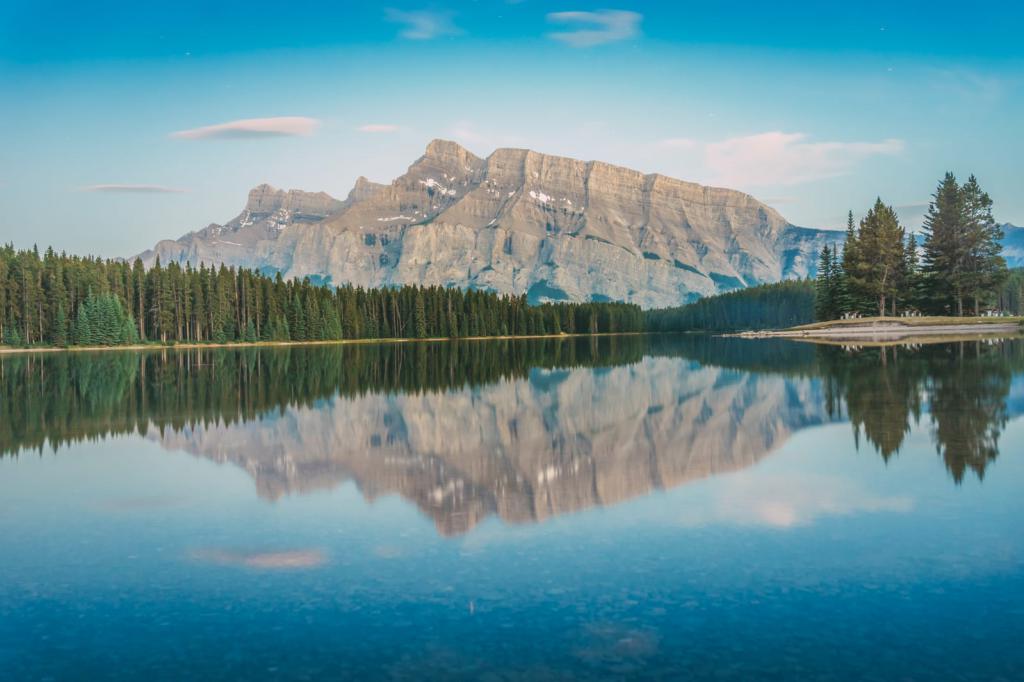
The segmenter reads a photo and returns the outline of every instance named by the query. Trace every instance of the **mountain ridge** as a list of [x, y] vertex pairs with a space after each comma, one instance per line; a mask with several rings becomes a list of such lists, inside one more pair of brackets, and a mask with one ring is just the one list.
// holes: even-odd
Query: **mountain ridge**
[[167, 239], [140, 255], [147, 266], [154, 262], [223, 263], [335, 284], [349, 283], [365, 287], [417, 284], [487, 289], [510, 294], [527, 294], [531, 301], [556, 300], [594, 301], [623, 300], [649, 307], [674, 306], [705, 295], [756, 284], [814, 274], [819, 248], [842, 239], [841, 233], [794, 226], [772, 208], [743, 192], [697, 184], [656, 173], [648, 174], [600, 161], [582, 161], [524, 149], [500, 148], [483, 159], [451, 140], [433, 140], [407, 171], [387, 185], [360, 178], [343, 202], [324, 193], [277, 190], [265, 184], [253, 189], [243, 213], [224, 225], [214, 224], [173, 241]]

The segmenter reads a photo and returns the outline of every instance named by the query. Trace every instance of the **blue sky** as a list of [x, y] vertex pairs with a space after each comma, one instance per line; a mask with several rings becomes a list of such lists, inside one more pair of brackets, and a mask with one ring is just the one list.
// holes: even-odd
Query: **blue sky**
[[795, 224], [839, 228], [848, 208], [862, 213], [879, 194], [913, 227], [942, 172], [975, 173], [995, 199], [997, 219], [1024, 224], [1022, 115], [1024, 108], [1024, 59], [1019, 44], [1024, 8], [1020, 3], [866, 2], [829, 7], [793, 2], [618, 3], [503, 1], [362, 4], [345, 2], [60, 2], [10, 0], [0, 5], [0, 197], [5, 211], [0, 240], [106, 255], [132, 255], [157, 241], [233, 217], [242, 207], [247, 189], [262, 182], [344, 196], [359, 174], [384, 182], [400, 174], [434, 136], [455, 139], [482, 156], [501, 146], [520, 146], [742, 189], [768, 202]]

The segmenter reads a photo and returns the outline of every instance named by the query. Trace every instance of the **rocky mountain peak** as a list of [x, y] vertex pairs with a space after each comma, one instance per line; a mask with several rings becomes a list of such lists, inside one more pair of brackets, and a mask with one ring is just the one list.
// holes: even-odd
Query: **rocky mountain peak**
[[387, 186], [385, 185], [371, 181], [364, 176], [359, 176], [356, 181], [352, 189], [349, 193], [345, 201], [347, 205], [367, 199], [376, 192]]
[[[465, 178], [475, 176], [480, 172], [484, 164], [483, 160], [470, 152], [456, 142], [439, 139], [435, 139], [429, 143], [423, 156], [409, 168], [409, 174], [416, 176], [416, 180], [423, 179], [418, 176], [425, 174], [431, 176], [436, 176], [439, 172], [442, 177], [457, 178]], [[442, 181], [439, 176], [437, 180]]]
[[160, 244], [149, 256], [166, 261], [220, 263], [279, 271], [286, 277], [314, 277], [324, 281], [368, 287], [413, 284], [476, 288], [527, 296], [529, 300], [628, 301], [647, 307], [678, 305], [698, 297], [748, 285], [813, 274], [821, 245], [841, 240], [842, 234], [796, 228], [772, 209], [743, 192], [706, 186], [597, 161], [587, 161], [513, 148], [497, 149], [483, 160], [454, 141], [438, 139], [429, 142], [423, 155], [387, 186], [360, 177], [343, 203], [323, 193], [279, 190], [264, 184], [251, 190], [245, 212], [224, 226]]
[[250, 190], [246, 204], [245, 209], [252, 212], [272, 212], [278, 208], [282, 192], [269, 184], [263, 183]]
[[311, 217], [326, 217], [342, 207], [342, 202], [323, 192], [312, 193], [299, 190], [279, 190], [268, 184], [263, 183], [250, 190], [245, 210], [251, 214], [262, 215], [282, 210]]
[[473, 160], [478, 162], [479, 158], [474, 155], [466, 149], [456, 142], [442, 139], [435, 139], [427, 144], [424, 156], [428, 158], [439, 159]]

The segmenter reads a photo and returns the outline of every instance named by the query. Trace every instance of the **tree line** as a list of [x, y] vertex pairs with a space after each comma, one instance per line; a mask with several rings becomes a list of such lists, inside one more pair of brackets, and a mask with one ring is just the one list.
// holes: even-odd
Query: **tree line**
[[644, 329], [644, 315], [638, 306], [621, 303], [559, 303], [530, 306], [524, 296], [499, 295], [493, 292], [429, 286], [370, 289], [348, 286], [334, 289], [313, 284], [308, 280], [287, 280], [243, 268], [198, 266], [156, 263], [147, 270], [142, 263], [57, 254], [51, 247], [41, 256], [37, 249], [17, 251], [10, 244], [0, 249], [0, 342], [13, 346], [120, 345], [140, 342], [205, 343], [395, 338], [457, 338], [487, 336], [527, 336], [566, 333], [636, 332]]
[[901, 225], [895, 210], [879, 198], [857, 226], [850, 211], [843, 248], [826, 245], [821, 251], [816, 282], [815, 315], [818, 320], [833, 320], [848, 314], [896, 315], [907, 311], [937, 315], [979, 315], [983, 309], [998, 302], [1008, 272], [1005, 260], [1001, 255], [1003, 232], [992, 216], [993, 202], [973, 175], [961, 185], [952, 173], [947, 173], [933, 195], [924, 221], [922, 244]]
[[680, 307], [647, 311], [647, 326], [650, 331], [667, 332], [700, 331], [732, 331], [783, 328], [814, 322], [815, 288], [811, 281], [799, 280], [788, 280], [782, 282], [757, 286], [703, 298]]
[[1009, 270], [1008, 275], [1000, 291], [996, 304], [999, 309], [1007, 312], [1013, 315], [1024, 315], [1024, 268], [1014, 268]]

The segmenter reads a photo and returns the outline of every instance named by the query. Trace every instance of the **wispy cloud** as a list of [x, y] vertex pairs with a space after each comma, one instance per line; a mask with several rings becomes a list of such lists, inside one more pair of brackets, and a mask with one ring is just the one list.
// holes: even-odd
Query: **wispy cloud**
[[146, 184], [97, 184], [86, 186], [81, 188], [82, 191], [93, 192], [123, 193], [183, 193], [188, 191], [184, 189], [160, 185]]
[[773, 131], [747, 136], [731, 138], [705, 146], [705, 162], [716, 183], [739, 187], [779, 185], [793, 185], [847, 174], [859, 163], [873, 156], [890, 156], [900, 154], [905, 148], [904, 141], [897, 139], [888, 139], [877, 142], [811, 142], [806, 134]]
[[549, 33], [547, 37], [563, 42], [572, 47], [585, 48], [633, 38], [640, 35], [641, 14], [624, 10], [600, 10], [596, 11], [569, 11], [549, 13], [547, 17], [548, 22], [568, 25], [571, 30]]
[[1019, 76], [1015, 78], [991, 75], [966, 68], [936, 68], [925, 71], [926, 82], [938, 93], [942, 102], [970, 101], [974, 109], [989, 109], [997, 106], [1014, 87], [1020, 88], [1022, 80]]
[[407, 11], [390, 8], [384, 13], [387, 20], [394, 23], [403, 24], [404, 28], [399, 32], [399, 36], [413, 40], [428, 40], [447, 35], [459, 35], [463, 32], [455, 25], [451, 13], [427, 10]]
[[205, 139], [212, 138], [245, 139], [294, 136], [311, 136], [319, 125], [319, 120], [313, 118], [292, 116], [290, 117], [279, 117], [243, 119], [171, 133], [171, 137], [185, 139]]
[[400, 126], [392, 124], [371, 123], [362, 125], [356, 128], [357, 131], [367, 133], [392, 133], [397, 132], [401, 129]]

